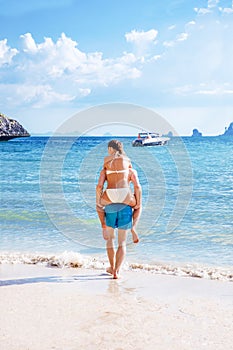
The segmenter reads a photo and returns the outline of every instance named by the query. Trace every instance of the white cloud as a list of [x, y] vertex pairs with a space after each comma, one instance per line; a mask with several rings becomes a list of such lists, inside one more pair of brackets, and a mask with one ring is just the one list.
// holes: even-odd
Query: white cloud
[[[222, 13], [228, 15], [229, 13], [229, 15], [233, 13], [233, 2], [232, 0], [231, 7], [230, 4], [229, 5], [230, 7], [226, 7], [227, 6], [223, 7], [221, 7], [223, 6], [219, 7], [219, 9]], [[220, 4], [221, 6], [221, 3]]]
[[194, 8], [195, 12], [196, 12], [200, 15], [204, 15], [212, 12], [211, 11], [209, 8]]
[[121, 61], [126, 63], [129, 64], [135, 63], [137, 60], [136, 56], [132, 53], [130, 53], [124, 52], [123, 56], [121, 57]]
[[88, 96], [91, 92], [91, 89], [85, 88], [87, 89], [79, 88], [80, 95], [83, 97], [84, 97]]
[[[135, 66], [138, 60], [133, 53], [123, 53], [123, 55], [118, 58], [113, 59], [109, 58], [104, 59], [102, 52], [85, 53], [77, 48], [77, 42], [67, 37], [63, 32], [59, 39], [54, 43], [51, 38], [45, 38], [44, 42], [40, 44], [35, 43], [30, 33], [21, 36], [23, 42], [25, 55], [26, 55], [24, 63], [20, 68], [21, 69], [28, 72], [35, 73], [39, 80], [63, 79], [84, 84], [90, 84], [88, 83], [99, 85], [111, 83], [116, 79], [117, 81], [136, 78], [140, 76], [140, 72]], [[34, 57], [36, 52], [36, 58]], [[33, 81], [35, 78], [34, 74]]]
[[[11, 66], [11, 79], [13, 75], [18, 84], [1, 90], [0, 100], [4, 101], [16, 95], [17, 103], [30, 104], [35, 107], [61, 103], [75, 105], [76, 101], [91, 96], [94, 90], [96, 95], [101, 91], [111, 95], [110, 88], [114, 86], [114, 92], [123, 90], [130, 94], [151, 95], [154, 101], [161, 97], [165, 104], [170, 101], [191, 101], [192, 97], [197, 101], [204, 101], [204, 97], [221, 97], [220, 102], [225, 103], [223, 98], [232, 96], [233, 66], [233, 49], [232, 42], [233, 22], [232, 13], [226, 11], [229, 7], [224, 7], [220, 12], [221, 1], [208, 1], [200, 16], [200, 8], [181, 28], [181, 24], [168, 27], [158, 36], [158, 31], [154, 29], [143, 31], [133, 30], [125, 34], [125, 38], [131, 50], [130, 52], [124, 52], [117, 57], [107, 57], [101, 52], [86, 52], [80, 49], [77, 41], [67, 37], [64, 33], [55, 41], [50, 38], [46, 38], [38, 44], [29, 32], [20, 36], [22, 45], [20, 50], [8, 47], [6, 40], [0, 42], [0, 65], [3, 61]], [[6, 77], [9, 70], [2, 67], [0, 73]], [[129, 90], [130, 81], [134, 81], [135, 91]], [[21, 92], [16, 89], [20, 86], [24, 87]]]
[[199, 8], [194, 8], [195, 11], [200, 15], [205, 15], [212, 12], [217, 8], [219, 1], [220, 0], [208, 0], [207, 3], [207, 7]]
[[[55, 103], [60, 105], [64, 102], [68, 102], [74, 100], [76, 96], [71, 96], [67, 94], [55, 92], [51, 86], [47, 85], [33, 85], [27, 84], [23, 85], [19, 84], [1, 84], [0, 87], [1, 96], [0, 97], [0, 104], [4, 105], [6, 102], [15, 107], [23, 105], [29, 105], [34, 108], [41, 108]], [[80, 91], [80, 96], [82, 93]]]
[[172, 25], [168, 27], [168, 30], [174, 30], [176, 27], [176, 25]]
[[208, 5], [207, 3], [208, 8], [213, 8], [217, 6], [219, 2], [219, 0], [208, 0]]
[[135, 79], [141, 76], [141, 71], [134, 65], [138, 63], [138, 59], [132, 54], [124, 53], [121, 57], [114, 59], [103, 59], [102, 54], [95, 53], [97, 54], [89, 55], [87, 61], [82, 64], [79, 69], [75, 72], [76, 82], [83, 84], [90, 84], [96, 86], [107, 86], [118, 83], [123, 80], [130, 79]]
[[177, 41], [183, 41], [187, 40], [188, 36], [188, 33], [183, 33], [185, 32], [181, 33], [177, 36]]
[[[54, 43], [51, 38], [45, 38], [43, 43], [39, 44], [36, 44], [30, 33], [21, 36], [23, 44], [25, 54], [28, 54], [27, 59], [28, 63], [30, 60], [30, 54], [33, 57], [30, 63], [30, 67], [35, 66], [39, 69], [47, 72], [48, 76], [56, 78], [62, 76], [65, 71], [72, 72], [76, 70], [81, 64], [86, 62], [88, 59], [86, 54], [80, 51], [77, 47], [77, 42], [69, 38], [63, 33], [62, 33], [60, 38]], [[32, 55], [37, 55], [36, 60]], [[25, 70], [29, 68], [25, 66]]]
[[135, 43], [137, 45], [141, 45], [142, 43], [149, 42], [155, 42], [156, 36], [157, 38], [158, 31], [154, 29], [151, 29], [151, 30], [144, 32], [146, 31], [139, 31], [133, 30], [130, 32], [125, 34], [126, 41]]
[[125, 34], [126, 41], [133, 44], [136, 50], [136, 54], [138, 57], [146, 55], [153, 47], [157, 43], [156, 39], [158, 34], [158, 30], [152, 29], [148, 31], [141, 31], [133, 30], [130, 32]]
[[233, 12], [233, 5], [232, 8], [219, 8], [219, 10], [226, 14], [232, 14]]
[[225, 14], [229, 14], [233, 13], [233, 0], [231, 6], [232, 7], [221, 6], [221, 0], [208, 0], [207, 3], [207, 7], [198, 8], [194, 8], [194, 9], [199, 15], [203, 15], [210, 14], [216, 12], [221, 12]]
[[184, 41], [188, 39], [188, 34], [187, 32], [183, 32], [178, 34], [177, 34], [175, 39], [170, 41], [164, 41], [163, 44], [164, 47], [173, 47], [178, 43]]
[[218, 10], [219, 1], [207, 3], [207, 9], [212, 11], [210, 17], [209, 12], [204, 15], [196, 14], [191, 21], [184, 25], [184, 31], [176, 36], [173, 40], [163, 42], [165, 51], [162, 56], [163, 68], [166, 69], [166, 75], [168, 79], [161, 78], [160, 80], [164, 90], [167, 94], [174, 94], [174, 98], [187, 103], [196, 101], [196, 103], [209, 104], [212, 97], [212, 103], [219, 104], [230, 103], [230, 98], [232, 98], [233, 84], [232, 85], [233, 77], [233, 48], [232, 44], [233, 22], [233, 14], [226, 15]]
[[38, 47], [35, 42], [33, 38], [32, 37], [31, 33], [27, 33], [25, 34], [20, 36], [21, 40], [22, 38], [23, 46], [23, 51], [31, 53], [36, 53], [38, 51]]
[[226, 96], [233, 95], [233, 84], [228, 83], [220, 84], [216, 82], [205, 82], [207, 83], [193, 84], [189, 84], [181, 86], [179, 86], [174, 89], [174, 93], [178, 95], [185, 96], [195, 95], [212, 96], [220, 97], [225, 95]]
[[179, 86], [175, 87], [174, 90], [173, 90], [176, 95], [180, 95], [185, 96], [189, 94], [193, 93], [194, 89], [192, 85], [190, 84], [185, 84], [187, 85]]
[[219, 86], [219, 84], [216, 88], [212, 88], [208, 87], [205, 89], [201, 89], [195, 92], [196, 94], [203, 95], [221, 96], [233, 95], [233, 85], [231, 88], [227, 88], [224, 86]]
[[55, 103], [59, 101], [64, 103], [83, 98], [91, 94], [93, 87], [115, 85], [122, 81], [136, 79], [141, 76], [141, 67], [144, 62], [141, 57], [136, 57], [135, 54], [125, 52], [120, 56], [116, 58], [103, 58], [102, 52], [92, 52], [88, 53], [81, 51], [78, 47], [78, 43], [62, 33], [59, 39], [55, 42], [50, 38], [45, 38], [42, 43], [36, 43], [30, 32], [20, 36], [21, 42], [21, 51], [8, 47], [5, 41], [0, 42], [0, 63], [10, 63], [14, 55], [18, 52], [18, 59], [11, 68], [14, 73], [14, 78], [21, 82], [22, 90], [18, 89], [18, 85], [12, 85], [7, 88], [4, 94], [7, 99], [6, 92], [13, 93], [17, 95], [17, 100], [25, 104], [31, 103], [32, 107], [38, 107]]
[[195, 25], [197, 23], [193, 20], [189, 22], [186, 24], [186, 27]]
[[162, 55], [155, 55], [151, 57], [148, 61], [149, 62], [154, 62], [160, 59], [161, 59]]
[[5, 39], [0, 41], [0, 67], [5, 64], [10, 64], [12, 60], [12, 59], [18, 52], [18, 50], [16, 49], [11, 49], [7, 44], [7, 39]]
[[163, 44], [164, 47], [174, 47], [175, 45], [175, 41], [164, 41]]

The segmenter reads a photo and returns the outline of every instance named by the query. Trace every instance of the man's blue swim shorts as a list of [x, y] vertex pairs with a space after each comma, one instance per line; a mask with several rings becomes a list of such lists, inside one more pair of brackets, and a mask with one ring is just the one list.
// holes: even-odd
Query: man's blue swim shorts
[[132, 226], [132, 207], [129, 206], [121, 203], [114, 203], [105, 206], [105, 215], [106, 225], [111, 227], [114, 228], [125, 229], [123, 230], [130, 229]]

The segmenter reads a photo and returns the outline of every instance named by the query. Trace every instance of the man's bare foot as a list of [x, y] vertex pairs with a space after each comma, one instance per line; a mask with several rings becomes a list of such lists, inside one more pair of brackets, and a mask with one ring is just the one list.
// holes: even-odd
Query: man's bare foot
[[108, 273], [114, 275], [114, 270], [111, 266], [107, 268], [106, 271]]
[[113, 275], [113, 279], [118, 279], [119, 277], [119, 272], [115, 270], [114, 269]]
[[131, 231], [133, 240], [134, 243], [138, 243], [139, 242], [139, 238], [137, 233], [133, 227], [132, 227]]
[[108, 227], [102, 227], [102, 231], [103, 237], [106, 241], [107, 240], [109, 239], [109, 234], [107, 228]]

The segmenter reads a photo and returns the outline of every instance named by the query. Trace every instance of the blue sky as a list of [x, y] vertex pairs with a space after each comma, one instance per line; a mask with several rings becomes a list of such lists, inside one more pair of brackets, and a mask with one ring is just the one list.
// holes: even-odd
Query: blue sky
[[37, 2], [29, 0], [0, 0], [0, 111], [10, 117], [18, 119], [31, 133], [44, 133], [55, 130], [77, 112], [93, 106], [110, 103], [127, 103], [139, 105], [153, 110], [161, 115], [182, 135], [190, 135], [193, 128], [197, 128], [205, 135], [219, 135], [233, 120], [233, 51], [232, 37], [233, 29], [233, 5], [231, 0], [166, 0], [162, 1], [150, 0], [117, 0], [41, 0]]

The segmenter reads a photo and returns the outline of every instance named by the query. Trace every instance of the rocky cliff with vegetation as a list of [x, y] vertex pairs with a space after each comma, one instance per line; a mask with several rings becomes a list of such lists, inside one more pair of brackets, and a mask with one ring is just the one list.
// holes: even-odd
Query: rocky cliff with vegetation
[[22, 137], [26, 137], [30, 136], [30, 135], [26, 129], [17, 121], [8, 117], [1, 113], [0, 114], [0, 141], [6, 141], [15, 138]]

